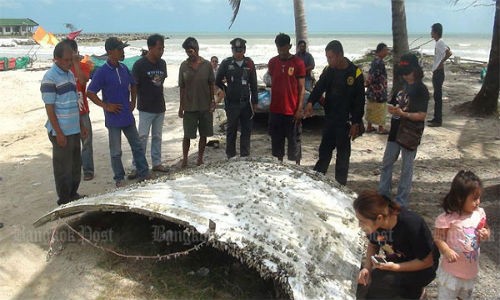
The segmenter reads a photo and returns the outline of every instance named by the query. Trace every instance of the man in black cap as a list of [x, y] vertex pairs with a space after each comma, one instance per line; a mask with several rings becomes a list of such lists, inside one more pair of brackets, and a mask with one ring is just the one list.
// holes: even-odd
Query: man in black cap
[[132, 73], [136, 82], [138, 95], [137, 99], [138, 103], [137, 107], [139, 111], [139, 123], [138, 128], [139, 136], [145, 152], [147, 148], [149, 134], [151, 130], [151, 145], [150, 149], [151, 153], [152, 170], [158, 172], [167, 172], [170, 170], [161, 163], [162, 153], [162, 130], [164, 122], [166, 108], [164, 96], [163, 84], [167, 76], [167, 68], [166, 63], [162, 58], [164, 51], [164, 36], [157, 34], [153, 34], [148, 37], [147, 42], [148, 50], [147, 54], [136, 61], [132, 69]]
[[227, 120], [226, 154], [228, 159], [236, 156], [236, 143], [238, 123], [241, 129], [240, 144], [240, 157], [250, 156], [250, 140], [252, 125], [253, 109], [257, 102], [257, 79], [255, 65], [251, 58], [245, 57], [246, 47], [246, 41], [241, 38], [235, 38], [230, 42], [233, 55], [223, 60], [219, 67], [215, 82], [216, 85], [225, 92], [225, 108]]
[[[121, 132], [125, 134], [131, 148], [136, 166], [139, 181], [150, 178], [148, 165], [143, 147], [140, 141], [133, 114], [136, 104], [136, 96], [137, 92], [135, 80], [126, 66], [119, 62], [124, 60], [124, 48], [129, 45], [124, 43], [115, 37], [110, 37], [105, 41], [105, 46], [108, 56], [107, 62], [94, 73], [92, 80], [87, 90], [87, 95], [96, 105], [100, 106], [104, 109], [105, 117], [105, 125], [108, 130], [109, 142], [111, 161], [116, 187], [121, 187], [125, 185], [124, 180], [125, 173], [121, 159], [122, 155], [121, 144]], [[98, 91], [102, 91], [102, 101], [97, 95]]]

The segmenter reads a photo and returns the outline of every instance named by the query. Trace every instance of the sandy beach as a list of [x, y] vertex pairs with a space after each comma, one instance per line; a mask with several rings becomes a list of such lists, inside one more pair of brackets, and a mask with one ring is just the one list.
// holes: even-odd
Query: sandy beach
[[[47, 262], [48, 236], [35, 234], [50, 232], [50, 225], [35, 230], [32, 226], [33, 222], [56, 206], [56, 198], [52, 169], [51, 153], [52, 149], [44, 126], [46, 115], [39, 89], [44, 71], [15, 70], [0, 72], [1, 105], [0, 150], [0, 222], [5, 224], [0, 230], [0, 298], [5, 299], [144, 299], [173, 297], [166, 294], [158, 295], [151, 281], [122, 270], [127, 262], [80, 243], [67, 244], [61, 254]], [[500, 199], [500, 120], [496, 118], [471, 118], [455, 112], [452, 107], [471, 100], [480, 88], [478, 67], [461, 67], [449, 64], [444, 85], [444, 126], [439, 128], [426, 128], [415, 162], [413, 190], [411, 196], [411, 208], [421, 214], [431, 227], [436, 216], [442, 211], [437, 204], [447, 191], [454, 174], [461, 169], [472, 169], [483, 181], [485, 189], [481, 205], [485, 210], [493, 231], [492, 240], [483, 242], [480, 262], [481, 270], [474, 294], [474, 299], [499, 299], [500, 231], [499, 225]], [[366, 134], [353, 142], [348, 182], [347, 186], [355, 192], [377, 187], [379, 172], [387, 135]], [[101, 194], [115, 189], [110, 163], [107, 132], [102, 109], [90, 103], [90, 116], [93, 128], [95, 179], [81, 182], [79, 193], [87, 195]], [[165, 89], [167, 111], [163, 131], [163, 162], [175, 172], [180, 166], [182, 134], [182, 124], [177, 115], [179, 92], [177, 86], [178, 65], [169, 65]], [[321, 138], [321, 119], [304, 120], [302, 168], [312, 168], [317, 158], [317, 151]], [[270, 140], [267, 134], [265, 117], [257, 117], [252, 138], [252, 157], [270, 157]], [[208, 140], [220, 140], [220, 148], [206, 147], [205, 164], [225, 160], [225, 134], [216, 126], [216, 135]], [[123, 138], [123, 161], [125, 167], [132, 165], [130, 148]], [[195, 168], [197, 142], [192, 141], [189, 166]], [[134, 270], [150, 274], [150, 265], [132, 262]], [[431, 90], [429, 65], [424, 65], [426, 86]], [[428, 288], [429, 299], [437, 297], [435, 281]], [[223, 123], [224, 110], [217, 110], [215, 119], [218, 124]], [[333, 161], [327, 176], [333, 178]], [[433, 101], [429, 102], [429, 113], [432, 113]], [[114, 264], [119, 265], [121, 272], [116, 271]], [[44, 62], [38, 66], [48, 66], [50, 62]], [[394, 173], [399, 174], [399, 162]]]

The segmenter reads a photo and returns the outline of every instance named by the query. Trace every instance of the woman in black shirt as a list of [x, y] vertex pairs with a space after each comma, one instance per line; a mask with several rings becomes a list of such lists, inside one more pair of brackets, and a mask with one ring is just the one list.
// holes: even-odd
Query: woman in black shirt
[[[354, 202], [353, 207], [361, 228], [366, 234], [369, 241], [366, 252], [366, 256], [358, 277], [358, 285], [367, 287], [366, 299], [381, 298], [388, 299], [395, 298], [418, 299], [423, 292], [423, 288], [435, 278], [435, 273], [438, 263], [439, 253], [436, 249], [431, 232], [424, 220], [419, 215], [402, 207], [398, 203], [372, 190], [362, 192]], [[383, 258], [384, 262], [375, 262]]]

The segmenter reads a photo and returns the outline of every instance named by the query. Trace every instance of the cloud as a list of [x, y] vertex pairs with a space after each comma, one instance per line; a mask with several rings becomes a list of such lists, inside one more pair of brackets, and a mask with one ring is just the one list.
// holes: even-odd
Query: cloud
[[[175, 11], [175, 6], [178, 2], [171, 0], [123, 0], [119, 1], [111, 0], [106, 0], [102, 1], [96, 0], [92, 0], [96, 3], [100, 3], [104, 2], [109, 4], [103, 4], [108, 10], [125, 11], [137, 9], [142, 11], [145, 9], [149, 9], [153, 11]], [[90, 1], [83, 1], [88, 3], [92, 1]], [[204, 1], [210, 1], [206, 0]]]
[[305, 2], [306, 9], [321, 11], [327, 11], [338, 12], [348, 10], [360, 10], [364, 8], [370, 7], [374, 7], [385, 8], [390, 7], [390, 2], [386, 1], [359, 0], [336, 0], [332, 1], [324, 0], [317, 0], [313, 2]]
[[0, 16], [1, 15], [5, 17], [6, 16], [4, 11], [1, 10], [2, 9], [16, 9], [21, 7], [21, 1], [4, 0], [0, 0]]

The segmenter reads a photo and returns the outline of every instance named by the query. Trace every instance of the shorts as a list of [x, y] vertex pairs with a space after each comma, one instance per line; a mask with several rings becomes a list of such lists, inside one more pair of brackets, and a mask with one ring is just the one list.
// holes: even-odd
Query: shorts
[[184, 137], [185, 138], [193, 139], [197, 137], [197, 129], [199, 132], [200, 137], [208, 137], [213, 136], [213, 113], [209, 111], [198, 111], [186, 112], [185, 110], [183, 119]]

